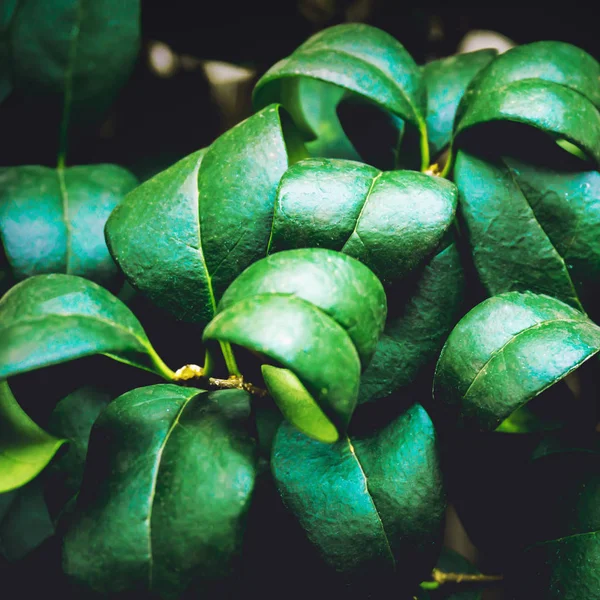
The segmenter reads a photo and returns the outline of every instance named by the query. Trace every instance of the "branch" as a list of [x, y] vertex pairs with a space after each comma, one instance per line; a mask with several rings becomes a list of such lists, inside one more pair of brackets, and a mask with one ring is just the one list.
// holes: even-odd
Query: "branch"
[[189, 364], [178, 369], [175, 373], [174, 381], [180, 381], [201, 380], [210, 387], [218, 389], [240, 389], [246, 391], [251, 394], [258, 397], [264, 397], [268, 394], [267, 390], [258, 387], [248, 382], [245, 382], [242, 376], [231, 376], [227, 379], [221, 379], [210, 377], [205, 377], [203, 368], [197, 365]]

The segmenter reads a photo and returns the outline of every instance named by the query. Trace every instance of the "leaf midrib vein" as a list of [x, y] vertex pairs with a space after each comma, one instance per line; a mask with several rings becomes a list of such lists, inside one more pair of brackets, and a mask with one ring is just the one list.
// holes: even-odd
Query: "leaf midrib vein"
[[365, 492], [369, 499], [372, 505], [379, 524], [390, 556], [394, 571], [396, 571], [396, 563], [390, 542], [374, 499], [370, 492], [368, 484], [368, 478], [357, 455], [354, 447], [349, 437], [346, 437], [346, 439], [350, 452], [356, 463], [364, 480]]

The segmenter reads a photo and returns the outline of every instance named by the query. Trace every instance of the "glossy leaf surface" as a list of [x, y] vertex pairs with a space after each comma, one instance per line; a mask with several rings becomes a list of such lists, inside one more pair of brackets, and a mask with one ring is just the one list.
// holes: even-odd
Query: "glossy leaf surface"
[[137, 319], [123, 303], [103, 288], [92, 282], [76, 276], [60, 274], [34, 276], [14, 286], [0, 301], [0, 380], [28, 371], [95, 354], [105, 354], [116, 360], [153, 372], [169, 379], [174, 375], [156, 354]]
[[0, 386], [0, 494], [19, 488], [27, 483], [39, 474], [52, 459], [60, 447], [66, 440], [52, 435], [41, 428], [28, 416], [15, 399], [6, 381], [1, 381]]
[[251, 266], [231, 286], [224, 296], [217, 315], [205, 329], [203, 339], [231, 343], [257, 352], [276, 365], [292, 371], [293, 375], [286, 375], [271, 367], [263, 366], [263, 376], [270, 393], [285, 415], [305, 433], [323, 441], [334, 441], [337, 437], [323, 420], [325, 416], [338, 431], [345, 431], [356, 404], [361, 368], [367, 366], [385, 322], [386, 300], [382, 285], [370, 270], [355, 259], [330, 250], [313, 248], [286, 251], [272, 255]]
[[594, 600], [600, 597], [598, 570], [600, 563], [599, 555], [600, 543], [600, 480], [598, 472], [600, 454], [596, 443], [595, 447], [585, 447], [552, 453], [532, 460], [528, 473], [525, 502], [521, 508], [524, 515], [524, 549], [515, 555], [513, 568], [508, 574], [517, 599], [540, 598], [551, 600], [572, 600], [583, 598]]
[[109, 218], [106, 229], [107, 242], [112, 255], [134, 287], [141, 291], [160, 307], [169, 311], [181, 320], [206, 323], [214, 316], [217, 302], [227, 287], [246, 267], [265, 255], [270, 233], [276, 189], [281, 177], [293, 159], [288, 153], [283, 128], [279, 107], [270, 106], [223, 134], [209, 148], [190, 155], [146, 182], [130, 193]]
[[272, 102], [282, 102], [291, 113], [295, 121], [309, 139], [326, 135], [320, 122], [334, 121], [331, 137], [338, 144], [340, 127], [335, 120], [335, 105], [343, 98], [329, 90], [322, 92], [326, 95], [324, 103], [312, 100], [310, 105], [305, 105], [311, 96], [320, 93], [314, 84], [309, 93], [303, 92], [299, 82], [304, 78], [335, 85], [350, 94], [375, 105], [394, 116], [407, 122], [421, 134], [421, 162], [426, 167], [428, 163], [425, 122], [426, 98], [419, 68], [401, 44], [386, 32], [364, 24], [345, 24], [328, 28], [314, 35], [301, 45], [288, 57], [275, 64], [258, 82], [254, 94], [254, 102], [257, 107], [262, 107]]
[[283, 294], [298, 297], [318, 307], [345, 329], [353, 342], [364, 366], [370, 361], [385, 319], [386, 307], [386, 296], [379, 280], [369, 269], [357, 261], [336, 252], [306, 248], [274, 254], [265, 258], [250, 266], [230, 286], [219, 303], [218, 310], [223, 311], [244, 299], [261, 294]]
[[13, 167], [0, 170], [0, 236], [13, 274], [17, 280], [41, 273], [64, 273], [83, 276], [107, 287], [114, 287], [119, 280], [118, 270], [111, 258], [104, 239], [104, 226], [111, 212], [128, 192], [136, 186], [136, 178], [127, 171], [115, 165], [107, 164], [54, 169], [40, 166]]
[[403, 585], [416, 583], [426, 577], [435, 563], [445, 508], [445, 501], [436, 447], [436, 436], [428, 415], [420, 405], [415, 405], [376, 434], [362, 437], [344, 437], [334, 444], [324, 444], [310, 439], [286, 424], [281, 426], [275, 439], [271, 466], [275, 480], [284, 502], [296, 517], [324, 561], [345, 580], [356, 581], [365, 576], [372, 586], [382, 577], [398, 576]]
[[577, 368], [600, 350], [600, 328], [580, 312], [553, 298], [529, 293], [508, 292], [484, 301], [468, 313], [452, 331], [443, 349], [437, 364], [434, 382], [435, 402], [440, 411], [447, 411], [459, 426], [482, 431], [493, 430], [530, 400]]
[[111, 104], [120, 88], [127, 79], [136, 59], [140, 43], [140, 0], [133, 0], [123, 3], [116, 0], [60, 0], [51, 4], [42, 0], [27, 0], [20, 3], [11, 27], [11, 59], [15, 85], [31, 95], [44, 95], [64, 102], [64, 111], [79, 117], [86, 115], [97, 116]]
[[69, 441], [69, 445], [64, 455], [60, 456], [50, 468], [53, 475], [59, 480], [67, 495], [74, 496], [79, 490], [83, 476], [90, 435], [94, 423], [98, 416], [111, 400], [111, 396], [104, 390], [90, 386], [85, 386], [74, 391], [59, 402], [50, 417], [47, 429], [55, 435], [59, 435]]
[[512, 290], [527, 290], [552, 295], [578, 308], [594, 311], [598, 277], [600, 272], [600, 174], [596, 171], [561, 171], [535, 166], [508, 157], [494, 162], [483, 160], [461, 151], [457, 156], [454, 173], [460, 196], [460, 206], [479, 276], [490, 295]]
[[597, 82], [600, 75], [600, 65], [585, 51], [561, 42], [536, 42], [511, 49], [496, 59], [474, 79], [464, 96], [458, 110], [455, 136], [475, 126], [494, 121], [511, 121], [527, 124], [547, 133], [556, 139], [565, 139], [582, 150], [598, 164], [600, 160], [600, 87]]
[[388, 315], [384, 331], [380, 338], [374, 355], [369, 365], [362, 375], [359, 394], [359, 404], [388, 397], [394, 391], [413, 382], [424, 366], [435, 362], [444, 343], [461, 314], [465, 284], [465, 278], [458, 249], [452, 240], [448, 245], [438, 252], [423, 269], [415, 273], [407, 282], [406, 287], [391, 294], [388, 303]]
[[496, 51], [492, 49], [485, 49], [431, 61], [423, 66], [422, 70], [427, 92], [427, 111], [426, 122], [431, 155], [434, 159], [442, 150], [450, 144], [456, 112], [465, 91], [475, 75], [491, 62], [496, 55]]
[[55, 530], [45, 502], [42, 478], [37, 478], [16, 491], [0, 494], [0, 556], [12, 563], [23, 559], [54, 534]]
[[209, 392], [169, 385], [159, 385], [130, 391], [112, 402], [99, 418], [93, 428], [83, 485], [78, 498], [75, 519], [65, 538], [63, 564], [66, 573], [82, 584], [98, 592], [109, 593], [146, 590], [160, 597], [176, 598], [194, 582], [209, 595], [214, 585], [231, 576], [232, 565], [239, 549], [256, 473], [256, 446], [248, 431], [250, 409], [248, 393], [237, 390]]
[[456, 188], [449, 181], [412, 171], [397, 171], [383, 172], [363, 164], [345, 160], [314, 159], [298, 162], [285, 173], [278, 189], [269, 252], [301, 247], [324, 247], [350, 255], [364, 263], [385, 283], [393, 283], [424, 262], [433, 253], [452, 224], [457, 200]]

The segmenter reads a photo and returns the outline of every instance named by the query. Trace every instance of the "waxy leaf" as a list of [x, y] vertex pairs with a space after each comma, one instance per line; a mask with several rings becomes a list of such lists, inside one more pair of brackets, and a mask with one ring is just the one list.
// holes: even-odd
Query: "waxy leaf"
[[284, 138], [284, 116], [276, 106], [270, 106], [223, 134], [207, 149], [196, 152], [144, 183], [128, 195], [112, 214], [106, 225], [107, 242], [112, 255], [132, 285], [151, 299], [156, 305], [169, 311], [180, 320], [205, 323], [214, 316], [218, 300], [229, 285], [245, 268], [266, 254], [271, 227], [276, 188], [282, 175], [297, 155], [292, 133]]
[[464, 152], [458, 152], [454, 173], [460, 196], [460, 209], [464, 219], [475, 263], [480, 279], [491, 295], [511, 290], [525, 290], [552, 295], [577, 308], [593, 311], [596, 304], [596, 289], [600, 271], [600, 174], [596, 171], [580, 172], [551, 170], [508, 158], [487, 162]]
[[0, 386], [0, 494], [19, 488], [27, 483], [38, 475], [52, 459], [60, 447], [66, 440], [52, 435], [43, 430], [28, 416], [15, 399], [6, 381], [1, 381]]
[[114, 287], [121, 277], [107, 249], [104, 237], [104, 227], [109, 215], [125, 194], [136, 186], [136, 178], [127, 171], [115, 165], [95, 165], [55, 169], [39, 166], [25, 166], [0, 169], [0, 235], [12, 273], [17, 280], [41, 273], [64, 273], [83, 276], [107, 287]]
[[271, 466], [276, 483], [284, 502], [296, 517], [325, 563], [343, 579], [352, 582], [366, 581], [373, 587], [381, 578], [398, 577], [396, 584], [411, 586], [427, 577], [435, 563], [441, 538], [445, 501], [434, 429], [428, 415], [420, 405], [415, 405], [377, 433], [365, 436], [344, 436], [334, 444], [325, 444], [312, 440], [285, 423], [280, 428], [275, 439]]
[[104, 354], [114, 359], [158, 374], [167, 379], [171, 379], [175, 375], [163, 362], [152, 347], [142, 327], [134, 315], [121, 301], [97, 284], [76, 276], [60, 274], [34, 276], [16, 285], [0, 299], [0, 379], [93, 354]]
[[396, 390], [413, 382], [424, 366], [434, 363], [449, 334], [461, 315], [465, 279], [458, 249], [453, 240], [436, 254], [425, 267], [412, 276], [407, 283], [406, 289], [391, 294], [388, 303], [388, 315], [384, 331], [378, 342], [374, 356], [362, 376], [359, 393], [359, 404], [388, 397]]
[[[277, 365], [263, 364], [262, 372], [268, 389], [285, 416], [302, 431], [322, 441], [336, 441], [339, 431], [345, 431], [356, 404], [361, 368], [365, 368], [373, 353], [384, 324], [386, 311], [386, 298], [381, 284], [369, 269], [354, 259], [333, 251], [314, 248], [285, 251], [268, 257], [254, 264], [234, 282], [224, 296], [217, 315], [205, 329], [203, 338], [238, 345], [259, 353]], [[280, 367], [292, 371], [285, 374]]]
[[[325, 29], [311, 37], [286, 58], [275, 64], [257, 83], [254, 93], [254, 103], [259, 109], [272, 102], [281, 102], [290, 112], [308, 139], [321, 138], [320, 149], [339, 148], [341, 128], [335, 114], [336, 105], [345, 97], [357, 97], [380, 108], [406, 123], [420, 135], [421, 165], [426, 168], [429, 162], [425, 121], [426, 103], [425, 89], [422, 83], [420, 69], [401, 44], [386, 32], [364, 24], [345, 24]], [[302, 81], [306, 78], [323, 83], [323, 87], [312, 84], [309, 90], [304, 90]], [[339, 94], [331, 90], [332, 85], [342, 89]]]
[[422, 69], [424, 81], [427, 91], [427, 113], [426, 120], [429, 144], [431, 156], [435, 158], [450, 144], [456, 112], [465, 91], [475, 75], [493, 60], [497, 52], [493, 49], [486, 49], [462, 54], [428, 62]]
[[37, 478], [16, 491], [0, 494], [0, 557], [4, 557], [8, 562], [15, 562], [24, 558], [37, 548], [56, 532], [44, 498], [44, 487], [41, 478]]
[[[49, 469], [52, 480], [52, 487], [56, 488], [59, 484], [65, 495], [71, 497], [75, 495], [79, 490], [83, 476], [90, 435], [93, 425], [98, 416], [111, 400], [110, 394], [102, 389], [90, 386], [85, 386], [76, 390], [61, 400], [56, 406], [50, 417], [47, 428], [52, 433], [67, 439], [69, 443], [67, 451], [52, 464]], [[70, 498], [64, 497], [65, 502]]]
[[355, 260], [336, 252], [309, 248], [278, 253], [267, 257], [250, 266], [230, 286], [219, 303], [218, 310], [222, 312], [242, 300], [261, 294], [282, 294], [296, 296], [316, 306], [344, 328], [354, 344], [364, 367], [368, 364], [372, 356], [385, 319], [386, 307], [386, 297], [380, 282], [368, 268]]
[[527, 415], [520, 414], [527, 402], [580, 366], [600, 350], [600, 328], [580, 312], [554, 298], [530, 293], [508, 292], [484, 301], [468, 313], [452, 331], [441, 353], [436, 369], [434, 381], [435, 408], [450, 415], [450, 419], [461, 427], [484, 431], [497, 429], [501, 424], [506, 431], [524, 431], [540, 426], [536, 423], [530, 423]]
[[10, 61], [9, 38], [9, 28], [17, 6], [17, 0], [4, 0], [0, 5], [0, 104], [9, 96], [12, 91], [12, 78]]
[[548, 454], [532, 459], [526, 483], [520, 494], [520, 506], [509, 507], [520, 511], [519, 517], [523, 522], [520, 543], [522, 550], [514, 554], [512, 568], [507, 571], [507, 583], [518, 600], [537, 598], [548, 600], [574, 600], [584, 599], [597, 600], [600, 596], [599, 578], [600, 558], [600, 479], [599, 475], [600, 455], [596, 439], [595, 444]]
[[170, 385], [157, 385], [128, 392], [111, 403], [98, 419], [92, 431], [86, 469], [73, 523], [65, 537], [63, 563], [65, 572], [81, 584], [98, 592], [111, 593], [146, 590], [160, 597], [176, 598], [194, 582], [210, 598], [216, 591], [215, 586], [232, 576], [232, 566], [239, 550], [256, 474], [256, 450], [254, 441], [248, 432], [250, 412], [249, 395], [241, 390], [209, 392]]
[[455, 131], [456, 136], [475, 126], [496, 121], [510, 121], [527, 124], [549, 134], [557, 140], [566, 140], [573, 144], [596, 162], [600, 164], [600, 87], [597, 80], [600, 75], [600, 64], [583, 50], [562, 42], [536, 42], [511, 49], [497, 58], [473, 80], [465, 94], [458, 109]]
[[411, 171], [397, 171], [383, 172], [364, 164], [338, 159], [313, 159], [299, 162], [285, 173], [278, 189], [269, 252], [302, 247], [323, 247], [342, 252], [362, 261], [386, 284], [394, 283], [431, 257], [452, 224], [457, 202], [457, 192], [454, 185], [443, 179]]
[[27, 0], [20, 2], [11, 26], [10, 45], [12, 68], [15, 86], [32, 96], [43, 95], [63, 104], [64, 112], [80, 118], [84, 116], [98, 116], [111, 104], [120, 88], [126, 81], [137, 57], [140, 41], [140, 0], [124, 2], [117, 0], [61, 0], [49, 3], [44, 0]]

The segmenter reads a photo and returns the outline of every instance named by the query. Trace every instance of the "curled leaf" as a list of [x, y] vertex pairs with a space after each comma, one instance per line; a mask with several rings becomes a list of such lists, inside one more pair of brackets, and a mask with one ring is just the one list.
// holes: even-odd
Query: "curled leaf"
[[0, 494], [5, 493], [23, 486], [34, 478], [47, 466], [66, 439], [55, 437], [41, 428], [28, 416], [15, 399], [6, 381], [1, 381], [0, 386]]
[[480, 279], [491, 295], [511, 290], [526, 290], [551, 295], [578, 308], [594, 311], [598, 277], [600, 273], [600, 175], [597, 171], [578, 171], [549, 169], [507, 157], [493, 161], [483, 160], [465, 152], [458, 152], [454, 174], [460, 197], [460, 210], [464, 220], [475, 263]]
[[[533, 424], [519, 412], [530, 400], [577, 368], [600, 350], [600, 328], [580, 312], [554, 298], [530, 293], [508, 292], [484, 301], [468, 313], [452, 331], [442, 351], [437, 364], [434, 381], [434, 395], [437, 408], [446, 413], [462, 427], [484, 431], [494, 430], [502, 424], [509, 430], [521, 431], [539, 427], [535, 418]], [[510, 418], [514, 420], [514, 427], [509, 427]]]
[[415, 405], [377, 433], [364, 436], [344, 436], [334, 444], [325, 444], [312, 440], [284, 423], [280, 428], [275, 439], [271, 466], [276, 483], [285, 504], [295, 516], [322, 559], [337, 576], [360, 585], [361, 574], [372, 593], [374, 582], [379, 581], [385, 590], [390, 577], [399, 578], [395, 583], [410, 587], [427, 576], [434, 565], [439, 550], [445, 503], [434, 428], [428, 415], [420, 405]]
[[529, 125], [548, 134], [558, 141], [565, 140], [574, 145], [600, 165], [600, 89], [596, 83], [600, 74], [600, 64], [583, 50], [562, 42], [547, 42], [543, 41], [516, 47], [499, 56], [477, 75], [467, 90], [458, 109], [454, 135], [459, 143], [461, 134], [481, 124], [502, 121], [510, 121]]
[[112, 402], [97, 420], [92, 431], [85, 475], [72, 524], [64, 539], [63, 570], [79, 583], [96, 592], [109, 593], [146, 591], [164, 598], [178, 597], [193, 583], [210, 596], [232, 576], [233, 563], [240, 549], [244, 526], [256, 474], [256, 447], [248, 429], [250, 410], [248, 393], [238, 390], [209, 392], [170, 385], [158, 385], [131, 391]]
[[93, 354], [104, 354], [114, 359], [160, 375], [170, 380], [174, 374], [163, 362], [151, 345], [141, 325], [133, 314], [121, 301], [97, 284], [73, 275], [52, 274], [34, 276], [16, 285], [0, 299], [0, 379]]
[[[342, 98], [350, 96], [371, 103], [407, 123], [420, 136], [421, 162], [424, 169], [428, 164], [427, 132], [425, 124], [426, 98], [419, 68], [401, 44], [386, 32], [365, 24], [345, 24], [328, 28], [314, 35], [301, 45], [288, 57], [275, 64], [257, 83], [254, 93], [254, 105], [260, 108], [272, 102], [280, 102], [289, 110], [297, 124], [309, 139], [321, 139], [318, 148], [328, 156], [333, 156], [327, 150], [332, 146], [335, 156], [339, 156], [340, 146], [352, 152], [353, 148], [350, 141], [341, 142], [342, 132], [335, 110]], [[307, 91], [305, 79], [312, 80]]]
[[156, 305], [167, 310], [183, 321], [206, 323], [214, 316], [218, 301], [229, 284], [248, 266], [265, 255], [270, 233], [276, 189], [282, 175], [296, 156], [297, 148], [291, 134], [284, 138], [285, 118], [279, 107], [269, 106], [220, 136], [210, 147], [190, 155], [136, 188], [113, 212], [106, 225], [106, 237], [111, 254], [132, 285], [151, 299]]
[[363, 164], [345, 160], [314, 159], [302, 161], [290, 168], [283, 177], [278, 189], [269, 252], [300, 247], [323, 247], [345, 253], [365, 263], [387, 285], [399, 280], [430, 257], [452, 225], [457, 199], [456, 187], [448, 181], [412, 171], [395, 171], [383, 172]]
[[[338, 438], [325, 423], [324, 416], [339, 431], [345, 431], [356, 404], [361, 369], [368, 365], [385, 321], [386, 301], [382, 285], [372, 272], [358, 261], [342, 254], [324, 249], [298, 249], [275, 254], [255, 263], [234, 282], [224, 296], [217, 315], [206, 328], [203, 339], [230, 343], [254, 350], [277, 364], [263, 367], [265, 382], [282, 411], [297, 426], [310, 435], [329, 441]], [[284, 375], [272, 366], [290, 369], [294, 375]], [[311, 412], [314, 419], [314, 428], [311, 424]]]

